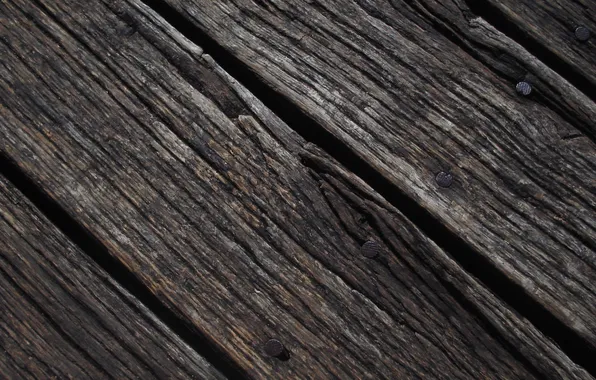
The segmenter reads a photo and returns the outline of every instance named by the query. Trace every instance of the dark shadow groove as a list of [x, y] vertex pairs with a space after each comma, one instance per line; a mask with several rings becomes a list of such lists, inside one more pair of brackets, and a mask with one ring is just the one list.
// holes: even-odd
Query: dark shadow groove
[[[306, 140], [318, 146], [363, 180], [397, 208], [455, 260], [463, 268], [524, 317], [530, 321], [543, 333], [550, 338], [576, 363], [582, 366], [596, 377], [596, 348], [550, 312], [541, 304], [525, 292], [521, 286], [513, 282], [490, 262], [488, 258], [478, 253], [461, 238], [442, 224], [426, 210], [379, 173], [368, 163], [323, 127], [316, 122], [282, 94], [265, 84], [262, 78], [182, 14], [161, 0], [142, 0], [188, 39], [199, 46], [225, 70], [258, 98], [288, 125]], [[579, 76], [572, 76], [584, 91], [588, 89]], [[555, 60], [554, 67], [564, 71], [568, 70]]]
[[[361, 205], [353, 203], [341, 190], [330, 182], [323, 179], [317, 174], [312, 176], [318, 181], [326, 181], [334, 190], [334, 194], [341, 198], [351, 206], [357, 212], [371, 219], [369, 223], [379, 235], [380, 239], [389, 247], [404, 265], [417, 276], [420, 282], [428, 283], [426, 277], [421, 275], [415, 266], [425, 264], [427, 268], [444, 287], [451, 296], [467, 311], [475, 317], [488, 334], [498, 342], [518, 361], [523, 364], [526, 368], [537, 380], [551, 374], [545, 373], [543, 368], [539, 368], [527, 357], [511, 342], [504, 337], [485, 314], [480, 310], [479, 306], [466, 297], [465, 294], [450, 282], [445, 279], [444, 274], [440, 273], [433, 265], [429, 263], [423, 255], [413, 260], [402, 257], [400, 248], [390, 239], [384, 238], [382, 230], [392, 228], [383, 222], [386, 221], [381, 217], [377, 220], [371, 216], [375, 213]], [[398, 274], [392, 269], [392, 266], [388, 260], [382, 256], [373, 259], [379, 263], [393, 276], [397, 278]], [[329, 203], [331, 209], [347, 231], [355, 241], [362, 241], [359, 237], [351, 234], [343, 220], [336, 211], [336, 208]], [[407, 252], [414, 252], [417, 248], [406, 240], [399, 237]], [[317, 172], [317, 165], [310, 162], [308, 162], [308, 158], [304, 159], [314, 172]], [[391, 315], [392, 313], [384, 308], [382, 305], [376, 305], [382, 310]], [[359, 194], [356, 196], [361, 196], [364, 194]], [[352, 284], [349, 280], [347, 284]], [[358, 289], [361, 293], [364, 291]]]
[[464, 0], [472, 12], [485, 20], [502, 33], [518, 43], [534, 56], [545, 64], [594, 101], [596, 101], [596, 90], [592, 84], [578, 71], [571, 65], [544, 46], [513, 22], [507, 19], [499, 9], [484, 0]]
[[209, 362], [226, 377], [230, 379], [244, 379], [248, 378], [245, 372], [211, 341], [187, 321], [177, 315], [165, 305], [124, 264], [111, 255], [107, 248], [84, 227], [63, 209], [56, 201], [51, 198], [28, 177], [15, 162], [0, 151], [0, 174], [7, 179], [21, 192], [56, 226], [73, 242], [116, 281], [119, 285], [131, 294], [145, 306], [183, 341]]
[[[72, 337], [69, 333], [63, 330], [60, 325], [40, 304], [26, 289], [24, 289], [22, 284], [14, 280], [12, 276], [1, 267], [0, 268], [0, 276], [12, 286], [18, 293], [20, 299], [27, 303], [44, 318], [46, 323], [66, 342], [76, 348], [77, 353], [80, 355], [107, 378], [110, 378], [110, 373], [105, 367], [106, 362], [102, 363], [98, 362], [82, 345], [85, 341], [78, 341]], [[22, 275], [22, 272], [11, 262], [0, 256], [0, 260], [3, 261], [2, 265], [11, 267], [15, 271], [17, 275]], [[90, 376], [85, 368], [80, 367], [82, 371], [84, 371], [87, 376]], [[146, 367], [151, 373], [152, 369]], [[35, 376], [30, 377], [34, 378]]]
[[[480, 310], [479, 306], [473, 302], [468, 298], [452, 284], [444, 279], [440, 274], [431, 269], [439, 281], [464, 309], [470, 311], [480, 322], [490, 336], [495, 338], [511, 355], [514, 358], [524, 365], [526, 369], [538, 379], [545, 378], [552, 375], [548, 369], [540, 368], [515, 345], [507, 339], [484, 313]], [[471, 272], [466, 268], [469, 274]]]

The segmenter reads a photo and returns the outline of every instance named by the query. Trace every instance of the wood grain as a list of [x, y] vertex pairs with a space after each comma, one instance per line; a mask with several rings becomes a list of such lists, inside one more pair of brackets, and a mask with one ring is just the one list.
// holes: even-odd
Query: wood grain
[[[463, 0], [442, 1], [428, 0], [410, 1], [411, 6], [437, 28], [471, 55], [514, 85], [522, 80], [531, 84], [534, 100], [542, 103], [549, 108], [554, 109], [569, 122], [592, 140], [596, 141], [596, 104], [587, 96], [563, 78], [548, 65], [531, 54], [517, 42], [507, 37], [487, 21], [473, 13]], [[533, 8], [548, 7], [555, 3], [533, 2]], [[571, 132], [562, 139], [568, 139], [580, 136], [577, 132]], [[549, 22], [539, 22], [540, 26], [550, 26]], [[590, 46], [582, 46], [584, 50], [590, 50]], [[595, 66], [584, 61], [584, 65]], [[514, 2], [518, 5], [524, 2]], [[577, 45], [576, 41], [571, 45]]]
[[[265, 83], [290, 101], [395, 186], [441, 222], [559, 320], [587, 342], [590, 352], [596, 352], [596, 252], [595, 184], [596, 156], [595, 144], [582, 131], [594, 131], [594, 120], [580, 131], [558, 113], [534, 97], [524, 98], [516, 94], [514, 81], [499, 75], [446, 37], [429, 18], [405, 1], [262, 1], [237, 0], [222, 2], [195, 0], [166, 0], [183, 16], [258, 74]], [[454, 174], [455, 182], [450, 189], [440, 188], [435, 182], [436, 173], [449, 170]], [[593, 110], [592, 103], [571, 108]]]
[[[477, 7], [484, 7], [485, 12], [496, 14], [523, 34], [524, 43], [531, 41], [549, 52], [555, 57], [567, 65], [566, 70], [573, 70], [583, 77], [585, 81], [590, 84], [585, 87], [593, 93], [596, 88], [596, 0], [577, 0], [567, 1], [563, 0], [545, 1], [519, 0], [483, 0], [475, 2]], [[580, 41], [574, 36], [575, 29], [580, 26], [586, 27], [591, 30], [591, 38], [585, 42]]]
[[4, 178], [0, 176], [0, 308], [0, 372], [4, 379], [110, 378], [127, 379], [181, 378], [224, 379], [222, 375], [160, 322], [154, 315], [115, 282], [57, 229]]
[[[396, 210], [353, 175], [345, 171], [323, 153], [307, 145], [266, 107], [191, 43], [137, 1], [96, 2], [80, 7], [75, 0], [33, 2], [14, 0], [2, 4], [1, 43], [3, 63], [0, 67], [0, 149], [96, 238], [167, 305], [238, 364], [249, 378], [540, 378], [591, 378], [545, 337], [448, 258], [446, 254]], [[262, 344], [272, 337], [282, 340], [291, 355], [286, 362], [264, 356]], [[359, 249], [367, 240], [377, 240], [385, 252], [378, 259], [365, 259]]]

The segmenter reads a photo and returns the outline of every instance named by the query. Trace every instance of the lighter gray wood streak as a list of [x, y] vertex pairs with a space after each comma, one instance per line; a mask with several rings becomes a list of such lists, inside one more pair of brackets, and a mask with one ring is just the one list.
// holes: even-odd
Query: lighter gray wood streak
[[[281, 150], [271, 139], [260, 139], [264, 152], [250, 151], [244, 135], [209, 101], [187, 83], [173, 70], [165, 71], [160, 67], [168, 67], [163, 56], [137, 35], [113, 52], [111, 66], [122, 65], [120, 75], [132, 76], [123, 87], [103, 66], [93, 67], [108, 92], [123, 105], [118, 105], [85, 76], [67, 70], [57, 77], [50, 68], [42, 75], [72, 105], [68, 110], [60, 102], [50, 105], [55, 116], [64, 118], [62, 128], [58, 128], [41, 113], [26, 126], [11, 119], [11, 129], [4, 129], [5, 149], [31, 171], [33, 162], [18, 154], [30, 149], [37, 164], [35, 174], [38, 180], [91, 230], [159, 295], [221, 346], [253, 375], [286, 377], [293, 373], [312, 373], [315, 377], [367, 375], [367, 364], [386, 376], [393, 371], [404, 371], [396, 352], [387, 352], [395, 341], [415, 346], [404, 357], [426, 357], [428, 348], [441, 358], [441, 352], [427, 346], [426, 340], [401, 326], [311, 258], [302, 246], [304, 238], [296, 242], [282, 229], [299, 227], [301, 213], [293, 210], [293, 197], [288, 200], [289, 206], [273, 208], [289, 215], [297, 226], [285, 226], [251, 210], [282, 200], [262, 192], [270, 189], [269, 183], [251, 183], [264, 199], [243, 200], [255, 170], [261, 171], [263, 161], [274, 167], [260, 176], [272, 184], [305, 180], [296, 160], [276, 162], [276, 151]], [[260, 357], [259, 344], [272, 336], [280, 336], [292, 352], [293, 360], [284, 365]], [[169, 114], [168, 124], [196, 145], [205, 141], [210, 145], [201, 152], [212, 162], [202, 161], [193, 150], [157, 119], [150, 118], [136, 96], [150, 98], [158, 116]], [[63, 47], [80, 57], [79, 65], [96, 65], [95, 61], [62, 30], [40, 14], [36, 14], [60, 40]], [[26, 80], [37, 84], [37, 99], [56, 100], [23, 68], [12, 66], [14, 73], [6, 73], [6, 80]], [[127, 121], [108, 129], [96, 124], [103, 108], [114, 118]], [[85, 88], [84, 99], [58, 77], [75, 78]], [[29, 133], [29, 129], [46, 124], [48, 142]], [[333, 246], [313, 235], [321, 250], [337, 256]], [[41, 44], [27, 36], [17, 43], [18, 50]], [[67, 24], [74, 29], [78, 22], [91, 23], [75, 12]], [[123, 112], [122, 106], [145, 121], [140, 125]], [[407, 377], [423, 372], [425, 364], [405, 363], [406, 368], [413, 364], [417, 367]], [[184, 103], [164, 92], [170, 85]], [[104, 23], [104, 13], [86, 10]], [[265, 232], [269, 235], [268, 241], [252, 238]], [[76, 62], [59, 61], [65, 70]], [[438, 367], [444, 367], [450, 359], [438, 359]], [[64, 157], [65, 166], [58, 165], [56, 157]], [[48, 155], [46, 144], [57, 149]], [[352, 241], [348, 252], [358, 251]], [[43, 44], [53, 48], [53, 44], [42, 38]], [[313, 213], [300, 204], [299, 211]], [[454, 368], [456, 378], [464, 375]], [[28, 112], [28, 106], [24, 108], [13, 112]], [[54, 57], [44, 50], [42, 56]], [[326, 297], [319, 287], [331, 294]], [[113, 33], [107, 28], [99, 33]], [[218, 133], [217, 139], [207, 135]], [[258, 125], [250, 122], [243, 127]], [[139, 92], [149, 88], [149, 94]], [[383, 330], [392, 334], [382, 336]]]
[[[555, 378], [590, 378], [535, 329], [510, 312], [492, 322], [510, 344], [524, 353], [537, 370], [530, 369], [489, 333], [475, 315], [466, 310], [442, 284], [443, 278], [419, 258], [430, 256], [442, 263], [444, 254], [398, 212], [394, 212], [399, 229], [380, 232], [373, 226], [386, 215], [351, 207], [346, 197], [363, 204], [359, 197], [332, 187], [333, 174], [307, 169], [296, 154], [305, 143], [240, 85], [137, 1], [111, 3], [133, 25], [133, 31], [97, 2], [78, 10], [74, 1], [43, 1], [44, 7], [72, 31], [66, 31], [28, 2], [15, 0], [45, 31], [44, 35], [9, 6], [14, 24], [2, 26], [3, 63], [0, 78], [2, 152], [12, 158], [133, 272], [165, 303], [215, 343], [251, 377], [281, 378], [300, 377], [476, 378], [480, 377], [531, 378], [539, 371]], [[364, 239], [391, 240], [386, 257], [378, 262], [363, 259], [358, 251]], [[261, 344], [273, 335], [284, 341], [292, 356], [284, 363], [261, 356]], [[452, 266], [453, 276], [463, 276], [461, 283], [469, 282], [461, 269]], [[488, 301], [507, 309], [489, 292], [485, 291]], [[520, 327], [505, 332], [506, 322]], [[338, 166], [319, 152], [320, 160]], [[201, 93], [220, 93], [210, 100]], [[460, 289], [465, 295], [475, 284]], [[214, 102], [227, 101], [219, 110]]]
[[5, 351], [0, 357], [0, 372], [5, 379], [48, 378], [137, 378], [224, 379], [222, 375], [171, 331], [144, 306], [116, 283], [58, 230], [19, 192], [0, 175], [0, 302], [2, 309], [0, 316], [0, 350]]
[[[531, 100], [517, 96], [513, 84], [500, 78], [443, 36], [402, 1], [389, 2], [378, 0], [358, 3], [346, 0], [324, 1], [268, 1], [264, 7], [248, 0], [218, 2], [195, 0], [167, 0], [194, 23], [254, 70], [269, 85], [288, 98], [398, 187], [445, 224], [563, 322], [596, 347], [596, 257], [594, 246], [596, 232], [594, 178], [596, 167], [595, 144], [584, 137], [567, 140], [560, 139], [578, 131], [553, 111]], [[433, 181], [437, 171], [453, 169], [456, 181], [451, 189], [439, 189]]]
[[470, 32], [479, 40], [494, 48], [508, 53], [527, 66], [529, 70], [536, 74], [541, 79], [561, 91], [561, 100], [567, 100], [570, 106], [574, 106], [579, 108], [578, 112], [584, 113], [587, 120], [596, 120], [596, 104], [589, 99], [586, 95], [581, 92], [544, 63], [531, 54], [524, 48], [513, 40], [505, 36], [482, 18], [478, 17], [470, 20]]

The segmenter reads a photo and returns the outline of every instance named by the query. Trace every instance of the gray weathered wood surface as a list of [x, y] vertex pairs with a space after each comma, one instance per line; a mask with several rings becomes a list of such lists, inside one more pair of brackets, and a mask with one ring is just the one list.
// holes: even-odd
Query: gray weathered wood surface
[[[596, 350], [596, 238], [595, 143], [582, 132], [594, 131], [594, 106], [575, 90], [567, 88], [584, 105], [560, 106], [568, 115], [562, 116], [535, 96], [525, 98], [516, 94], [514, 81], [503, 75], [484, 59], [477, 60], [457, 44], [451, 42], [428, 16], [408, 1], [248, 1], [166, 0], [182, 15], [257, 73], [262, 80], [292, 102], [403, 192], [423, 207], [534, 299]], [[456, 180], [450, 189], [440, 188], [435, 182], [436, 173], [450, 169]], [[546, 96], [558, 90], [554, 82], [553, 87], [541, 95]], [[474, 35], [472, 31], [458, 34], [464, 39]], [[567, 116], [575, 112], [588, 112], [587, 116]], [[590, 124], [581, 126], [572, 123], [582, 119]]]
[[[586, 86], [594, 91], [596, 87], [596, 2], [592, 0], [559, 0], [545, 1], [523, 0], [477, 0], [478, 6], [484, 6], [487, 12], [492, 12], [497, 14], [522, 32], [526, 41], [534, 41], [564, 62], [573, 70], [582, 75], [591, 86]], [[584, 42], [578, 40], [574, 33], [578, 26], [584, 26], [591, 30], [591, 38]]]
[[10, 184], [0, 175], [0, 374], [3, 379], [23, 379], [27, 378], [50, 379], [102, 379], [106, 378], [131, 379], [197, 378], [224, 379], [222, 375], [176, 336], [137, 300], [125, 291], [71, 242]]
[[[429, 0], [418, 0], [411, 3], [415, 10], [474, 57], [514, 85], [520, 81], [527, 81], [533, 86], [534, 100], [544, 103], [547, 107], [556, 110], [574, 126], [592, 139], [596, 141], [596, 104], [587, 96], [563, 78], [544, 62], [534, 56], [515, 41], [500, 32], [488, 22], [470, 11], [464, 0], [443, 1]], [[569, 133], [560, 135], [563, 140], [582, 136], [575, 131], [569, 129]], [[556, 2], [533, 2], [535, 8], [551, 7]], [[583, 61], [582, 65], [596, 67], [596, 60], [592, 59], [593, 63]], [[550, 25], [547, 19], [537, 24], [541, 27]], [[583, 51], [595, 51], [593, 47], [582, 46]], [[520, 24], [527, 26], [522, 17]], [[571, 8], [578, 7], [575, 3]], [[549, 34], [543, 30], [544, 35]]]
[[[111, 1], [82, 4], [74, 0], [40, 1], [11, 0], [2, 3], [0, 87], [0, 149], [139, 278], [165, 304], [228, 355], [249, 377], [380, 378], [590, 378], [551, 342], [462, 269], [403, 216], [376, 193], [317, 149], [308, 146], [272, 113], [193, 45], [137, 1]], [[283, 341], [291, 354], [286, 362], [264, 356], [261, 345], [272, 336]], [[385, 248], [380, 258], [369, 260], [360, 254], [361, 245], [372, 238]]]

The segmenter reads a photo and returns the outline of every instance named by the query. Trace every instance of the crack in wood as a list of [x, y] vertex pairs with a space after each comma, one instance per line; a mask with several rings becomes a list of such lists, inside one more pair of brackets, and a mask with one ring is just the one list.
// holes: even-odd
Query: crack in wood
[[[409, 5], [448, 39], [497, 75], [506, 79], [514, 85], [520, 81], [528, 81], [532, 83], [536, 83], [538, 88], [533, 92], [533, 100], [557, 111], [559, 115], [592, 140], [596, 142], [596, 131], [591, 126], [594, 113], [590, 111], [576, 112], [575, 107], [579, 106], [578, 101], [574, 99], [568, 99], [570, 94], [567, 88], [561, 92], [562, 83], [553, 83], [544, 78], [545, 72], [531, 73], [532, 70], [539, 70], [525, 59], [513, 56], [504, 47], [490, 46], [485, 43], [489, 38], [483, 41], [475, 40], [473, 36], [486, 32], [485, 24], [491, 25], [497, 31], [507, 38], [519, 45], [538, 60], [566, 80], [571, 80], [563, 75], [568, 71], [561, 72], [551, 65], [540, 56], [534, 49], [530, 49], [518, 38], [521, 31], [508, 35], [503, 29], [503, 24], [506, 20], [498, 24], [484, 17], [490, 16], [494, 18], [491, 12], [487, 12], [475, 3], [475, 10], [481, 13], [475, 13], [464, 3], [454, 2], [463, 19], [467, 20], [464, 32], [460, 29], [462, 25], [457, 24], [458, 16], [451, 18], [441, 15], [440, 10], [432, 9], [426, 0], [406, 0]], [[577, 87], [577, 83], [570, 84], [589, 95], [589, 91]], [[581, 74], [577, 73], [579, 82], [583, 84], [587, 82], [581, 79]], [[477, 33], [465, 33], [478, 28]], [[536, 43], [538, 50], [541, 44]], [[585, 109], [591, 109], [587, 105]]]
[[[349, 148], [274, 88], [265, 83], [262, 78], [203, 31], [192, 24], [188, 18], [161, 0], [141, 0], [195, 44], [200, 46], [226, 71], [250, 91], [289, 126], [306, 140], [316, 145], [358, 176], [399, 210], [435, 242], [444, 249], [469, 273], [479, 280], [514, 309], [528, 319], [545, 334], [553, 339], [572, 360], [586, 368], [592, 375], [596, 375], [596, 363], [592, 360], [596, 355], [596, 349], [569, 327], [554, 316], [533, 298], [520, 286], [511, 281], [485, 257], [476, 253], [473, 248], [443, 225], [426, 210], [398, 188]], [[523, 45], [538, 57], [550, 63], [552, 67], [587, 94], [593, 96], [593, 88], [581, 80], [581, 76], [565, 63], [532, 41], [527, 41]], [[520, 40], [519, 30], [495, 14], [481, 10], [476, 6], [470, 6], [471, 10], [491, 21], [516, 40]]]

